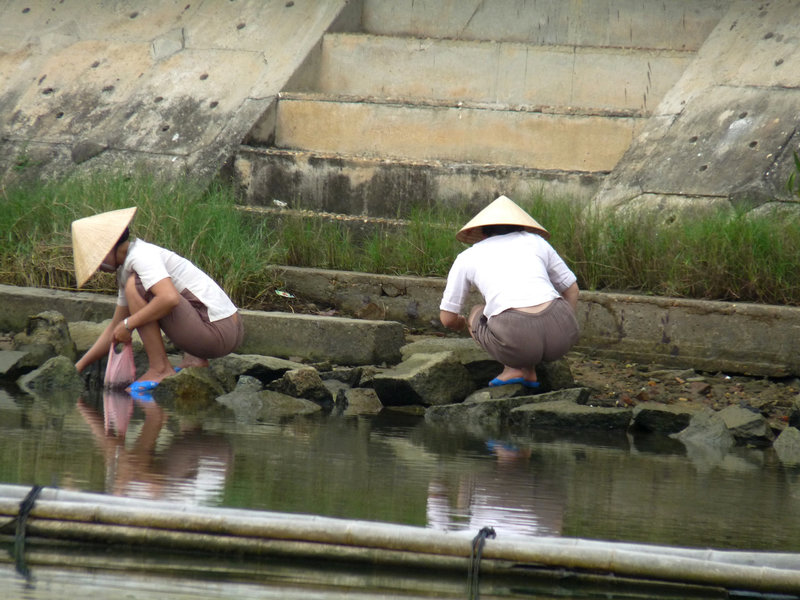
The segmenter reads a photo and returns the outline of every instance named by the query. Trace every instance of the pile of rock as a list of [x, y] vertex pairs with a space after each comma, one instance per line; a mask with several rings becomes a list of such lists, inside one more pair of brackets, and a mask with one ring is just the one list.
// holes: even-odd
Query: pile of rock
[[[800, 464], [800, 403], [796, 402], [786, 427], [777, 436], [762, 414], [736, 405], [716, 411], [693, 401], [675, 405], [647, 401], [633, 406], [605, 406], [592, 403], [592, 390], [575, 383], [567, 360], [541, 365], [538, 371], [541, 386], [536, 393], [518, 384], [489, 389], [485, 384], [498, 372], [499, 366], [468, 338], [421, 337], [403, 345], [401, 361], [394, 365], [337, 366], [334, 361], [306, 365], [301, 358], [291, 359], [250, 354], [235, 354], [211, 361], [211, 368], [187, 368], [164, 380], [153, 392], [154, 400], [178, 412], [232, 411], [239, 422], [262, 422], [312, 414], [342, 416], [376, 413], [385, 410], [397, 410], [422, 415], [431, 426], [455, 429], [484, 438], [530, 435], [533, 431], [594, 431], [627, 433], [633, 430], [676, 438], [687, 445], [707, 447], [724, 452], [737, 445], [774, 448], [783, 463]], [[104, 325], [95, 323], [67, 323], [60, 313], [49, 311], [31, 317], [26, 330], [13, 336], [8, 348], [0, 350], [0, 378], [16, 381], [22, 391], [45, 398], [55, 393], [80, 395], [87, 387], [102, 386], [102, 364], [82, 376], [75, 371], [74, 362], [80, 350], [85, 350]], [[141, 370], [143, 359], [141, 348], [134, 344]]]

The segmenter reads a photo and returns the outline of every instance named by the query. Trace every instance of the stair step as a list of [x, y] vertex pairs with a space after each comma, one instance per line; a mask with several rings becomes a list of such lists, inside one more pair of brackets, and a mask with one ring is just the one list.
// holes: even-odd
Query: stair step
[[729, 8], [729, 0], [694, 0], [690, 2], [664, 2], [660, 0], [539, 0], [533, 1], [483, 0], [431, 1], [363, 0], [362, 25], [366, 32], [381, 35], [470, 40], [491, 40], [543, 45], [645, 48], [696, 51]]
[[[282, 94], [277, 106], [274, 145], [279, 148], [317, 151], [325, 153], [417, 160], [436, 160], [523, 167], [547, 170], [590, 172], [608, 172], [614, 167], [644, 122], [643, 118], [626, 114], [618, 116], [582, 114], [562, 114], [531, 110], [492, 109], [469, 106], [443, 106], [396, 104], [356, 101], [302, 94]], [[272, 139], [260, 139], [255, 135], [254, 143], [270, 143]]]
[[476, 212], [499, 194], [504, 194], [514, 199], [525, 200], [540, 193], [550, 197], [567, 197], [577, 200], [589, 200], [600, 187], [605, 174], [577, 173], [439, 161], [388, 160], [383, 157], [362, 157], [328, 153], [245, 146], [240, 146], [234, 164], [234, 177], [245, 192], [247, 205], [273, 208], [280, 206], [289, 209], [352, 215], [362, 218], [408, 219], [415, 207], [430, 207], [438, 205], [460, 206]]
[[528, 44], [421, 39], [355, 34], [328, 34], [324, 36], [318, 76], [313, 89], [300, 90], [342, 96], [388, 97], [536, 106], [560, 106], [591, 110], [652, 110], [678, 79], [694, 56], [694, 52], [590, 48], [579, 48], [564, 46], [532, 46]]

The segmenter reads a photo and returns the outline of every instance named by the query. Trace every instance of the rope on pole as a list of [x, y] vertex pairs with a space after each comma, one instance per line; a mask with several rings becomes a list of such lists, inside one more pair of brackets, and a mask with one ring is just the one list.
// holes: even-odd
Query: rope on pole
[[486, 539], [489, 538], [495, 539], [496, 535], [495, 530], [491, 527], [483, 527], [478, 533], [472, 541], [470, 562], [468, 569], [468, 596], [469, 600], [479, 600], [479, 571], [481, 558]]
[[27, 567], [24, 556], [27, 519], [37, 499], [43, 488], [39, 485], [34, 485], [23, 500], [20, 502], [18, 514], [16, 518], [16, 527], [13, 554], [17, 571], [27, 579], [31, 575]]

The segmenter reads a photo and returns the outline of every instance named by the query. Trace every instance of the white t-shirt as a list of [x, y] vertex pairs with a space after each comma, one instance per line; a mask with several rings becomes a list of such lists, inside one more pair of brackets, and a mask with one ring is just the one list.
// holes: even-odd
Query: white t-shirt
[[450, 269], [440, 309], [459, 314], [472, 286], [476, 287], [485, 300], [484, 315], [489, 318], [511, 308], [521, 308], [540, 304], [556, 299], [576, 281], [576, 277], [549, 243], [539, 235], [523, 231], [488, 237], [460, 253]]
[[205, 273], [188, 260], [173, 252], [135, 238], [130, 244], [126, 258], [117, 275], [119, 288], [117, 305], [127, 306], [124, 290], [124, 284], [133, 272], [138, 274], [145, 289], [149, 290], [156, 283], [169, 277], [179, 293], [187, 289], [208, 308], [209, 321], [213, 322], [229, 317], [237, 311], [236, 307], [218, 284]]

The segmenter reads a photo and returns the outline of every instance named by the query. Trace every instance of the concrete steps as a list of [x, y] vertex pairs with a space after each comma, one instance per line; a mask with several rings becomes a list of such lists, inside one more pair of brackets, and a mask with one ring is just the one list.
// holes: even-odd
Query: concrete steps
[[[585, 11], [571, 2], [399, 2], [364, 0], [361, 17], [362, 32], [329, 32], [285, 88], [270, 113], [252, 130], [236, 161], [236, 172], [248, 194], [249, 204], [268, 205], [275, 197], [297, 208], [403, 218], [411, 207], [449, 201], [480, 207], [500, 192], [522, 200], [538, 192], [589, 198], [616, 164], [664, 94], [676, 83], [722, 10], [723, 3], [712, 1], [668, 6], [648, 0], [630, 1], [629, 11], [618, 11], [620, 3], [598, 2]], [[651, 19], [655, 15], [663, 20], [654, 28]]]
[[577, 109], [590, 113], [597, 111], [635, 111], [646, 114], [676, 82], [694, 56], [693, 51], [557, 46], [540, 46], [515, 42], [469, 41], [340, 33], [325, 35], [317, 78], [312, 89], [298, 89], [293, 91], [315, 91], [325, 94], [400, 99], [419, 99], [492, 104], [510, 108], [560, 107], [567, 111]]

